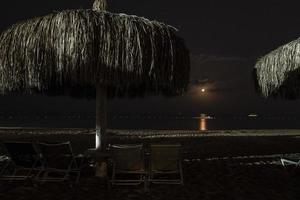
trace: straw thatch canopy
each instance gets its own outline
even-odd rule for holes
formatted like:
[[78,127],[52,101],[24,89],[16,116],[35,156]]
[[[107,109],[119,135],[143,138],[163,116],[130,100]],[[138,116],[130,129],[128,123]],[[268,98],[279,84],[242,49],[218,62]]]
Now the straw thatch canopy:
[[123,14],[114,14],[105,11],[85,10],[68,10],[33,19],[14,25],[0,35],[0,89],[2,93],[11,92],[21,92],[25,93],[38,92],[66,92],[72,88],[85,95],[89,89],[95,89],[95,84],[98,83],[106,87],[111,96],[122,94],[135,93],[142,94],[146,92],[176,95],[180,94],[186,90],[189,79],[189,54],[181,38],[176,36],[176,28],[140,17]]
[[279,95],[290,98],[294,98],[300,96],[300,38],[280,47],[257,61],[255,68],[256,76],[258,84],[262,94],[266,97],[270,95]]

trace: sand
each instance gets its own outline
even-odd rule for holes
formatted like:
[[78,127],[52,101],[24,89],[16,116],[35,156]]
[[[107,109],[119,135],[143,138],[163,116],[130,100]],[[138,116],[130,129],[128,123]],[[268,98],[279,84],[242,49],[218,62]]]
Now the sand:
[[[143,143],[147,145],[151,143],[182,143],[183,149],[184,186],[164,185],[151,185],[150,190],[145,192],[142,186],[126,187],[120,186],[109,189],[91,173],[85,173],[80,180],[79,184],[70,188],[66,183],[46,184],[35,188],[29,183],[2,184],[0,190],[0,199],[117,199],[172,199],[176,200],[185,199],[226,199],[230,200],[235,199],[300,199],[300,170],[293,171],[283,169],[279,161],[282,156],[300,156],[300,130],[272,130],[250,131],[231,131],[209,132],[205,133],[182,131],[120,131],[114,130],[111,134],[110,142],[115,143]],[[6,141],[18,140],[61,141],[71,140],[75,153],[80,153],[86,149],[92,147],[94,138],[93,130],[70,129],[32,130],[17,129],[15,130],[0,130],[0,139]]]

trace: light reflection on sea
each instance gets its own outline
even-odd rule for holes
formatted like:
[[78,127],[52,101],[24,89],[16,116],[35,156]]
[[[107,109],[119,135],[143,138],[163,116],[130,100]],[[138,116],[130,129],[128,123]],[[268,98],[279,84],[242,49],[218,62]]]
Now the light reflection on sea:
[[[191,117],[177,116],[173,117],[153,116],[134,117],[132,116],[111,116],[108,121],[108,127],[112,129],[144,129],[167,130],[197,130],[201,131],[210,130],[228,130],[251,129],[300,129],[300,118],[296,117],[272,117],[260,118],[238,117],[218,117],[209,119],[201,117]],[[95,125],[95,118],[92,116],[85,117],[81,116],[46,116],[42,117],[0,117],[0,127],[40,127],[63,128],[93,128]]]

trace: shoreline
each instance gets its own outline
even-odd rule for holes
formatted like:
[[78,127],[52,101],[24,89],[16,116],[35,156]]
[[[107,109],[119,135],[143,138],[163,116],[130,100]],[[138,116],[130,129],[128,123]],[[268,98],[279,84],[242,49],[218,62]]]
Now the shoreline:
[[[183,130],[152,130],[148,129],[140,130],[127,129],[129,130],[115,129],[108,129],[107,132],[113,136],[133,136],[138,137],[140,136],[147,137],[151,136],[156,137],[162,136],[179,137],[206,137],[229,136],[249,137],[254,136],[300,136],[300,129],[260,129],[254,130],[250,129],[230,130],[211,130],[205,131]],[[33,127],[0,127],[0,135],[15,134],[17,135],[22,134],[43,135],[41,134],[50,135],[71,135],[84,134],[91,135],[95,133],[95,129],[89,128],[55,128]]]

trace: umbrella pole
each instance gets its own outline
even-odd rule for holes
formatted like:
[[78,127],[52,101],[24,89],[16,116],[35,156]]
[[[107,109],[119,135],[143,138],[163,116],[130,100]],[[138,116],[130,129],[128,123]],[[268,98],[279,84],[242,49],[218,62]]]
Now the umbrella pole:
[[[98,83],[97,85],[96,83],[96,151],[99,150],[105,150],[106,143],[106,139],[107,117],[107,88]],[[96,167],[96,176],[101,177],[107,177],[107,163],[104,161],[98,160]],[[105,0],[95,0],[93,6],[93,10],[99,11],[108,9],[107,8],[107,1]]]
[[105,147],[106,139],[107,118],[107,91],[106,87],[102,86],[99,84],[97,84],[96,89],[96,149],[99,150],[103,149]]
[[[106,87],[102,86],[98,83],[96,86],[96,139],[96,149],[99,150],[103,149],[105,145],[105,139],[107,124],[107,91]],[[93,6],[93,10],[99,11],[106,10],[107,10],[107,0],[94,0]]]

